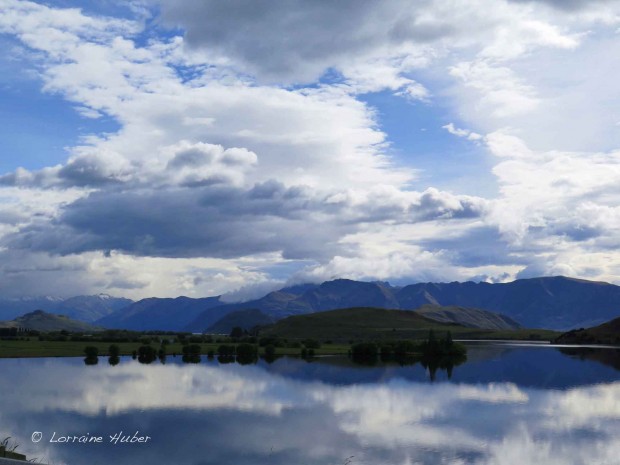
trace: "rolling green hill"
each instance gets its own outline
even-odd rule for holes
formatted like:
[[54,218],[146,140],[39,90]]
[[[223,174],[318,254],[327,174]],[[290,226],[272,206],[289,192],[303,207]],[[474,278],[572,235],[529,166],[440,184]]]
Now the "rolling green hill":
[[607,344],[620,345],[620,317],[595,327],[584,329],[573,330],[563,334],[558,337],[554,342],[569,344]]
[[47,313],[41,310],[36,310],[10,321],[0,322],[0,327],[8,328],[19,327],[44,332],[53,331],[86,332],[90,332],[101,331],[103,328],[98,327],[79,321],[71,319],[64,315],[59,315]]
[[271,336],[281,336],[291,338],[311,338],[338,341],[353,339],[397,339],[422,338],[427,336],[429,329],[457,332],[468,328],[451,324],[444,324],[424,317],[412,311],[379,309],[379,308],[358,307],[354,308],[340,309],[288,317],[262,330],[260,335]]
[[277,336],[295,339],[313,338],[323,341],[330,340],[337,342],[353,340],[410,339],[422,339],[427,337],[431,328],[439,334],[450,330],[454,338],[469,339],[524,339],[547,340],[557,337],[559,333],[546,330],[527,329],[505,330],[491,330],[466,327],[461,325],[438,322],[412,311],[363,307],[332,310],[288,317],[262,329],[260,336]]

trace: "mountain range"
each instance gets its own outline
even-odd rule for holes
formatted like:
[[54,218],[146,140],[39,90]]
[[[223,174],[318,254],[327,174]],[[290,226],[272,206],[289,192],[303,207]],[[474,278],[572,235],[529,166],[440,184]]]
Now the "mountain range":
[[339,279],[317,284],[305,284],[282,288],[257,299],[239,303],[227,303],[219,296],[200,298],[147,298],[136,302],[104,295],[75,297],[68,299],[0,299],[0,319],[8,320],[32,310],[40,309],[104,327],[137,330],[167,330],[201,332],[213,326],[227,315],[244,310],[260,310],[267,320],[276,321],[286,317],[342,308],[367,307],[401,310],[415,310],[427,305],[438,307],[460,307],[502,314],[498,324],[503,325],[501,318],[505,317],[524,327],[563,330],[594,326],[620,316],[620,287],[612,284],[557,276],[526,279],[494,284],[481,282],[421,283],[395,287],[386,282],[367,282]]
[[[143,299],[98,320],[97,324],[107,328],[145,331],[150,330],[167,330],[180,331],[206,311],[213,312],[212,308],[223,306],[219,296],[194,299],[182,296],[175,298],[151,298]],[[223,316],[226,312],[217,311],[212,315],[219,315]]]
[[290,316],[340,308],[363,307],[409,310],[417,309],[425,305],[450,306],[479,309],[501,314],[515,321],[524,327],[563,330],[597,325],[620,315],[620,286],[601,282],[596,282],[559,276],[516,280],[512,282],[495,284],[479,282],[421,283],[404,286],[395,286],[382,282],[365,282],[342,279],[328,281],[321,284],[306,284],[284,288],[270,293],[258,299],[240,303],[225,303],[218,297],[199,299],[145,299],[132,304],[97,322],[101,326],[124,327],[135,330],[150,329],[181,329],[193,332],[204,331],[226,315],[241,310],[257,309],[270,318],[277,320]]

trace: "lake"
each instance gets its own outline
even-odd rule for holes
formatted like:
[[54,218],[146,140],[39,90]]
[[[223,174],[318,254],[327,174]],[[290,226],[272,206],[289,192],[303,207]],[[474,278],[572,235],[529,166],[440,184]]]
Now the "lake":
[[[53,465],[138,465],[142,464],[233,465],[572,465],[618,465],[620,461],[620,355],[618,349],[584,349],[523,344],[469,343],[468,361],[450,372],[439,370],[432,376],[421,364],[400,366],[396,364],[356,365],[343,357],[325,357],[310,363],[294,358],[281,358],[270,364],[262,360],[256,365],[220,364],[203,356],[201,364],[182,364],[179,358],[168,357],[166,364],[143,365],[125,356],[113,367],[101,356],[98,365],[85,366],[81,359],[0,359],[0,439],[10,436],[19,443],[18,451]],[[110,442],[110,437],[134,436],[137,431],[143,442]],[[33,443],[30,436],[41,431],[41,442]],[[102,442],[78,442],[98,437]],[[70,442],[49,442],[53,438]]]

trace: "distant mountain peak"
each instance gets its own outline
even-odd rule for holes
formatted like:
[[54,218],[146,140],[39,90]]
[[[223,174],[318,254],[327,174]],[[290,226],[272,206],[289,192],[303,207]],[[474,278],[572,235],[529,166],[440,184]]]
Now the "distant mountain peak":
[[24,314],[22,317],[38,316],[42,315],[46,315],[47,313],[40,309],[38,309],[28,313]]

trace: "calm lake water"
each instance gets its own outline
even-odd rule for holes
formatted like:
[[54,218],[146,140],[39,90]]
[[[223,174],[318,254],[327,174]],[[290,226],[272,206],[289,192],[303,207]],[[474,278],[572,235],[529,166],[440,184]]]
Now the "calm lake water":
[[[53,465],[138,465],[142,464],[233,465],[466,465],[620,465],[620,355],[617,349],[589,350],[506,344],[477,343],[469,346],[468,361],[448,374],[439,369],[431,382],[429,371],[418,364],[411,366],[385,365],[365,366],[353,365],[345,358],[328,357],[312,363],[286,357],[269,364],[263,361],[255,365],[221,364],[205,359],[199,364],[183,364],[170,356],[165,364],[142,365],[126,357],[116,366],[109,366],[105,357],[96,366],[85,366],[81,359],[0,359],[0,439],[10,435],[20,444],[18,451]],[[82,436],[102,436],[102,443],[49,443],[51,437]],[[147,443],[110,443],[110,437],[120,432],[150,437]],[[42,442],[31,443],[33,432],[42,432]]]

